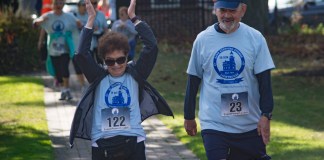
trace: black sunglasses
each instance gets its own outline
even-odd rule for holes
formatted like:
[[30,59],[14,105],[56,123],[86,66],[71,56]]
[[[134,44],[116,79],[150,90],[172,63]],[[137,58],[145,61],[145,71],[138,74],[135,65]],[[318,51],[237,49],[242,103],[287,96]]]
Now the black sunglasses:
[[124,56],[125,57],[120,57],[116,59],[106,59],[104,60],[106,65],[108,66],[112,66],[116,64],[114,63],[121,64],[125,63],[127,58]]

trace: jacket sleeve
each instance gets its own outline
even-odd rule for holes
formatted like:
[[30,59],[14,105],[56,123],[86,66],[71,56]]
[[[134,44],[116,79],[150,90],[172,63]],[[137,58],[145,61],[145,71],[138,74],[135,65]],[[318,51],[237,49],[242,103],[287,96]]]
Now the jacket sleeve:
[[139,73],[142,78],[146,80],[152,71],[154,67],[157,57],[158,52],[157,41],[151,29],[148,24],[142,21],[142,22],[135,26],[136,31],[137,31],[140,38],[144,45],[143,49],[141,50],[140,55],[136,63],[133,63],[134,67]]
[[89,83],[91,83],[100,75],[105,73],[105,70],[97,64],[93,58],[92,58],[90,50],[91,42],[93,33],[93,29],[89,29],[84,27],[81,32],[80,35],[79,44],[78,49],[73,59],[77,64],[80,68],[82,72],[85,76]]

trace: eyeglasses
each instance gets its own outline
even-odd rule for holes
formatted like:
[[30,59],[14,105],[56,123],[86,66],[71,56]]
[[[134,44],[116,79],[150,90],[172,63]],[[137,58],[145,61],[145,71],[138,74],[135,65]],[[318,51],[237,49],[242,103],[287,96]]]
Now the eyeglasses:
[[97,5],[99,3],[97,2],[92,2],[91,1],[92,5]]
[[120,57],[116,59],[106,59],[104,60],[106,65],[108,66],[112,66],[116,64],[114,63],[121,64],[125,63],[127,58],[125,57]]

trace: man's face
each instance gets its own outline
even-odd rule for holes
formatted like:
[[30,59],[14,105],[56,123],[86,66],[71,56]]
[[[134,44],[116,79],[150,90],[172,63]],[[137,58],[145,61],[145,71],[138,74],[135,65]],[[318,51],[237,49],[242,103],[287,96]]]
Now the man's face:
[[246,6],[245,4],[241,4],[235,9],[217,8],[216,11],[216,15],[220,24],[221,29],[222,29],[227,33],[231,33],[235,31],[239,25],[239,23],[244,15],[246,11]]

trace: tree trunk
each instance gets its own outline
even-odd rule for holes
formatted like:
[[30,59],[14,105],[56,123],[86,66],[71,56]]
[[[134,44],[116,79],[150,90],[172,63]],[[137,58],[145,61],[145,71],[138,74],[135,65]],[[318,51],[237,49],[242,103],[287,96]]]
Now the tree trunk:
[[268,0],[246,0],[247,8],[246,14],[245,15],[242,20],[245,23],[261,32],[261,33],[266,34],[267,34],[269,29],[268,20]]

